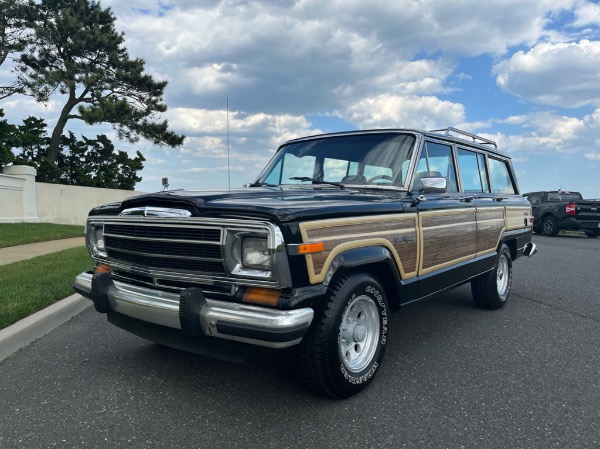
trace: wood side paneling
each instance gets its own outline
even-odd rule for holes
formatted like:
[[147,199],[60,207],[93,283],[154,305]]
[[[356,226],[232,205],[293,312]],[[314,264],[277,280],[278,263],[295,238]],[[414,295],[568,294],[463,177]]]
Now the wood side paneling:
[[313,283],[322,281],[331,263],[337,254],[350,249],[377,245],[387,247],[396,261],[402,278],[416,277],[418,260],[417,214],[403,214],[403,215],[385,216],[345,219],[335,219],[301,223],[300,228],[304,242],[313,242],[320,241],[324,242],[324,251],[306,256],[309,278]]
[[499,207],[489,207],[477,208],[477,256],[496,250],[502,233],[505,228],[505,208],[497,206]]
[[421,238],[421,261],[419,274],[423,274],[475,257],[476,251],[476,227],[475,208],[468,208],[424,212],[420,214]]
[[317,229],[306,230],[308,237],[312,240],[319,240],[331,237],[337,237],[345,235],[359,235],[375,231],[386,233],[394,233],[403,228],[414,228],[414,219],[407,219],[403,220],[379,221],[372,222],[366,221],[364,223],[344,225],[340,224],[333,226],[329,226]]
[[402,279],[412,278],[419,274],[425,274],[496,250],[501,237],[505,230],[525,228],[525,220],[531,212],[527,207],[503,207],[499,205],[492,207],[453,209],[421,212],[420,214],[402,214],[325,220],[301,223],[300,228],[304,242],[324,242],[324,252],[306,255],[307,268],[311,283],[321,282],[335,257],[342,252],[356,248],[372,246],[384,246],[389,249],[396,262]]
[[422,272],[425,273],[435,268],[440,268],[466,258],[474,257],[476,250],[476,224],[474,220],[470,223],[462,223],[429,229],[423,229],[423,253]]
[[497,248],[502,232],[504,229],[504,219],[489,220],[477,223],[477,255],[495,250]]
[[466,224],[474,222],[474,208],[467,208],[469,209],[444,211],[426,212],[421,214],[422,218],[421,222],[424,229],[432,227],[441,226],[462,224]]
[[477,220],[480,221],[494,220],[497,219],[504,220],[504,207],[484,207],[482,208],[477,208],[476,213],[477,211]]

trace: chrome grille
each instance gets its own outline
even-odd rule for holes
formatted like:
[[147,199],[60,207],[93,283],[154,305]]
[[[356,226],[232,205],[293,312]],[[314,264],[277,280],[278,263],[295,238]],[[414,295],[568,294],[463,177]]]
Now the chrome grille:
[[225,266],[221,251],[222,229],[212,227],[165,225],[166,226],[147,225],[136,223],[106,223],[104,227],[104,234],[106,250],[109,259],[113,261],[151,269],[200,272],[204,273],[225,274]]
[[130,224],[114,224],[106,223],[104,231],[105,235],[123,236],[150,239],[171,240],[177,240],[213,242],[221,243],[221,229],[192,227],[160,226],[154,226]]

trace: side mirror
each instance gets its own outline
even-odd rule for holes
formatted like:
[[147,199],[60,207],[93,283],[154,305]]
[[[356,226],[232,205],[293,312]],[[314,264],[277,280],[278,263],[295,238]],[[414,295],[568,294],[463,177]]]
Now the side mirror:
[[420,179],[419,194],[432,193],[445,193],[447,190],[447,179],[443,177],[425,177]]

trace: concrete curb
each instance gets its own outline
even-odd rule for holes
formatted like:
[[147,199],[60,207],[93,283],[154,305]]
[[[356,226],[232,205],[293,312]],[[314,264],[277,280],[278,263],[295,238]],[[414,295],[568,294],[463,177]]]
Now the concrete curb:
[[0,362],[19,350],[45,335],[92,305],[92,302],[78,294],[74,294],[30,316],[25,318],[10,326],[4,329],[0,330]]

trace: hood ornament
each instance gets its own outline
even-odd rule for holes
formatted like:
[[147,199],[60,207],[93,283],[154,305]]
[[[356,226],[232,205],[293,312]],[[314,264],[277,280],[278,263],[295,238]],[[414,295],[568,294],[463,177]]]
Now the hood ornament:
[[125,209],[120,213],[120,216],[137,216],[159,218],[184,218],[191,217],[192,213],[190,211],[183,209],[167,208],[157,207],[141,206],[143,207],[137,207]]

